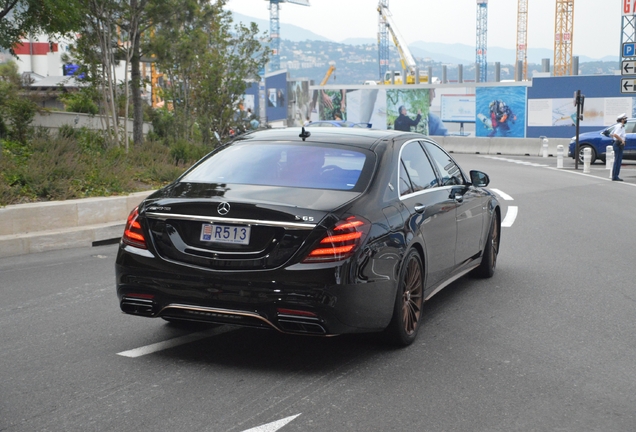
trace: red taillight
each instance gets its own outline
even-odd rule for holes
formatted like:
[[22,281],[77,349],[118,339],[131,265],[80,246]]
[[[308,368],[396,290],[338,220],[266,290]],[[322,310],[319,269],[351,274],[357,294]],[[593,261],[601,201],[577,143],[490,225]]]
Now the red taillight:
[[147,249],[145,238],[140,224],[138,220],[139,213],[138,212],[138,206],[129,214],[126,225],[122,239],[124,243],[138,248]]
[[361,243],[364,236],[369,231],[370,223],[359,217],[353,216],[338,222],[333,229],[329,230],[325,236],[307,256],[302,262],[306,263],[317,262],[339,261],[350,257]]

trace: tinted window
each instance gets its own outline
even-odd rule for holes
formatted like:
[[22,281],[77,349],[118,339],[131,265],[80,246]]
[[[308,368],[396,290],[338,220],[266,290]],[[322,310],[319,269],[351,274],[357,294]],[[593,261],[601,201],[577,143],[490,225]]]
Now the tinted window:
[[[406,171],[412,187],[412,192],[428,189],[437,185],[437,177],[428,158],[418,142],[412,142],[405,145],[402,150],[401,157],[402,167]],[[400,188],[402,192],[402,172],[400,175]]]
[[431,156],[442,178],[442,185],[446,186],[451,185],[461,185],[465,183],[463,176],[460,169],[449,156],[440,148],[438,146],[425,141],[424,146]]
[[400,162],[399,177],[399,190],[400,196],[409,194],[414,192],[409,178],[406,172],[403,161]]
[[354,189],[366,164],[368,170],[372,170],[372,163],[369,163],[369,157],[362,151],[331,147],[314,146],[306,144],[294,145],[263,143],[234,144],[212,155],[183,177],[180,182],[207,183],[230,183],[276,186],[301,187],[324,189],[350,190]]
[[636,125],[636,122],[632,121],[628,121],[626,124],[625,129],[626,133],[634,133],[634,129]]

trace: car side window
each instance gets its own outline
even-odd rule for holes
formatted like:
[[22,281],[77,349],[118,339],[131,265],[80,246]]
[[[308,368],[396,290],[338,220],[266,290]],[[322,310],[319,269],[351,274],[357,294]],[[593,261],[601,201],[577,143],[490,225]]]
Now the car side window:
[[409,178],[406,172],[406,169],[403,162],[400,160],[399,177],[399,190],[400,196],[406,195],[414,192]]
[[450,157],[449,155],[436,145],[429,142],[423,142],[424,146],[429,153],[442,178],[442,186],[457,185],[462,185],[466,183],[460,169]]
[[[400,191],[402,195],[427,189],[437,186],[438,182],[435,172],[427,156],[418,142],[414,141],[406,144],[403,148],[401,154],[400,177]],[[402,193],[402,181],[403,177],[402,170],[404,170],[412,186],[410,191]]]
[[625,132],[628,133],[634,133],[635,125],[636,127],[636,122],[629,122],[629,120],[626,124],[625,128]]

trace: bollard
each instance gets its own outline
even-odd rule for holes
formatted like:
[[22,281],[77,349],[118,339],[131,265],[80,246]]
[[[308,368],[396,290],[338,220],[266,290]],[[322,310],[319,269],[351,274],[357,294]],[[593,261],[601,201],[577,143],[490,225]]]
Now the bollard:
[[591,148],[585,146],[584,151],[584,168],[583,172],[586,173],[590,173],[591,159]]
[[548,157],[548,140],[547,138],[543,138],[542,143],[543,143],[542,145],[543,157],[546,158]]
[[613,160],[613,147],[612,145],[608,145],[607,147],[606,145],[606,169],[612,170]]
[[558,145],[557,148],[557,168],[563,168],[564,149],[563,145]]

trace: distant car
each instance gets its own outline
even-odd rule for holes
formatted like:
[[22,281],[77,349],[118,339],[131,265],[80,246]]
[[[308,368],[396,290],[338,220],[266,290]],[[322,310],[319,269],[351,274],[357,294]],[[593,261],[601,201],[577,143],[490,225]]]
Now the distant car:
[[[617,125],[613,125],[604,129],[592,132],[581,133],[579,136],[579,163],[584,163],[584,152],[585,148],[591,148],[591,163],[597,160],[606,161],[606,147],[612,144],[613,140],[610,135],[611,131]],[[626,145],[624,149],[623,159],[627,159],[636,160],[636,118],[630,118],[625,125],[626,135]],[[572,137],[569,145],[568,156],[574,159],[576,141],[576,137]]]
[[346,127],[367,128],[372,128],[372,123],[355,123],[350,121],[338,120],[322,120],[320,121],[314,121],[308,124],[306,127]]
[[124,313],[182,323],[192,321],[275,329],[283,333],[328,336],[346,333],[383,332],[398,346],[413,343],[423,318],[423,303],[450,283],[470,272],[485,279],[494,275],[500,243],[501,213],[497,197],[485,188],[490,178],[481,171],[464,172],[446,151],[429,138],[416,133],[348,128],[314,129],[289,128],[264,130],[245,134],[207,155],[175,181],[147,197],[128,217],[116,261],[116,282],[120,308]]

